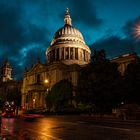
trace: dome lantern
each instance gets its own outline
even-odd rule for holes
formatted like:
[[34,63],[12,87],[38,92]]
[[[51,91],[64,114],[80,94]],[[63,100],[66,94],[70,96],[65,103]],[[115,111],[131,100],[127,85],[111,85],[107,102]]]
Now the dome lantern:
[[70,9],[66,8],[66,14],[64,18],[64,21],[65,25],[69,25],[72,26],[72,21],[70,15],[69,10]]

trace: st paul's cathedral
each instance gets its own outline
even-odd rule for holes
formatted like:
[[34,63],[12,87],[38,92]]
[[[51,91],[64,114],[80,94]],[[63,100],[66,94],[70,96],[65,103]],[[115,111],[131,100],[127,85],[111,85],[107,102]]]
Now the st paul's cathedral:
[[57,30],[52,40],[50,45],[47,49],[46,51],[46,55],[47,59],[46,64],[42,64],[39,60],[31,69],[25,70],[23,80],[23,84],[21,92],[22,92],[22,108],[23,106],[26,110],[37,109],[45,109],[46,105],[45,98],[47,91],[51,89],[53,85],[62,80],[65,79],[69,80],[72,83],[73,87],[73,95],[74,93],[74,87],[76,87],[79,73],[82,68],[87,65],[90,61],[91,56],[91,52],[89,48],[86,44],[82,35],[81,32],[74,27],[72,25],[72,20],[70,16],[69,10],[67,8],[66,13],[64,19],[64,26]]

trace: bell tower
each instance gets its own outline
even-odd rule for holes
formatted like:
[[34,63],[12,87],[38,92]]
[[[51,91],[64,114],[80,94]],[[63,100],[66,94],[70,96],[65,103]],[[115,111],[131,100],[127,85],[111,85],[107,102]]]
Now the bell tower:
[[1,68],[1,74],[0,81],[2,82],[6,82],[12,80],[12,76],[11,78],[12,74],[11,75],[12,71],[12,68],[8,60],[9,59],[6,59],[2,67]]

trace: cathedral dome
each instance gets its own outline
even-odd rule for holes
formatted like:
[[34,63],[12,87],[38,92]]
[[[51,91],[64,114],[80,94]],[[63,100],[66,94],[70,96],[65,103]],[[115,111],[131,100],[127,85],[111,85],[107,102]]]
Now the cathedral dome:
[[59,41],[63,41],[67,40],[71,41],[69,40],[74,41],[78,41],[85,44],[83,37],[80,31],[72,26],[70,25],[66,24],[56,32],[52,41],[51,44],[52,45],[56,43],[59,43]]
[[84,39],[80,31],[74,27],[72,25],[72,21],[69,12],[68,8],[66,11],[66,14],[64,20],[64,26],[56,31],[56,32],[51,43],[46,52],[47,58],[48,58],[48,62],[50,63],[58,61],[60,62],[60,61],[66,64],[80,64],[80,65],[89,63],[90,57],[91,52],[89,48],[85,43]]

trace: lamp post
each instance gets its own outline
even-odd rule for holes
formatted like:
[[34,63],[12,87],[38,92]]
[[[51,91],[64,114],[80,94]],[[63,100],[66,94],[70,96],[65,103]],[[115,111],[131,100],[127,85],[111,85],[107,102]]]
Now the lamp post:
[[37,107],[36,106],[36,100],[37,99],[33,98],[33,108]]
[[44,80],[45,86],[47,89],[47,94],[48,92],[49,80],[47,79]]
[[[48,79],[46,79],[44,80],[45,92],[45,96],[44,94],[46,100],[46,96],[48,94],[49,88],[49,83],[50,83]],[[45,99],[44,101],[44,105],[46,108],[46,101]]]

